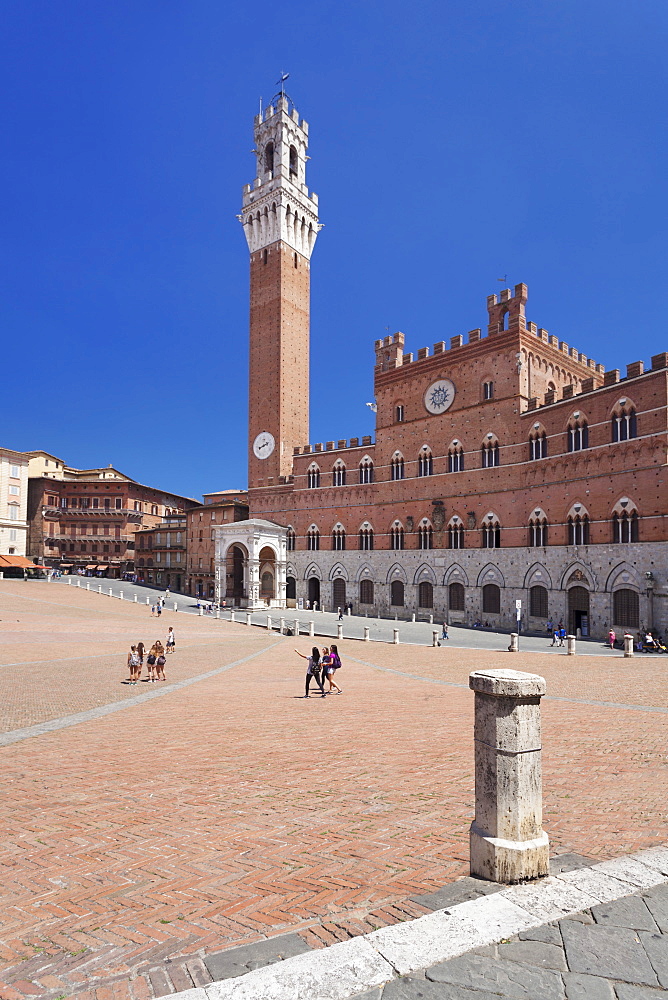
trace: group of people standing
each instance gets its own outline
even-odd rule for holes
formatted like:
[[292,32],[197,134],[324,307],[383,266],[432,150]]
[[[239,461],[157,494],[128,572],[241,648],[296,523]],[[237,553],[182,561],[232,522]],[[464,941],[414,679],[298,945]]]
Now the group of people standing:
[[[314,679],[323,698],[334,692],[341,695],[342,691],[334,679],[337,670],[341,668],[341,662],[337,646],[333,644],[329,647],[323,647],[321,652],[317,646],[313,646],[310,657],[295,649],[296,654],[307,660],[307,668],[305,684],[305,698],[309,698],[309,691],[311,680]],[[329,685],[329,689],[325,691],[325,680]]]
[[[175,651],[175,636],[174,629],[170,626],[167,634],[165,647],[160,641],[156,640],[146,656],[148,675],[145,681],[150,683],[166,680],[164,669],[166,661],[166,655]],[[141,679],[146,647],[142,641],[132,645],[127,657],[127,662],[129,677],[126,681],[129,685],[136,685]]]

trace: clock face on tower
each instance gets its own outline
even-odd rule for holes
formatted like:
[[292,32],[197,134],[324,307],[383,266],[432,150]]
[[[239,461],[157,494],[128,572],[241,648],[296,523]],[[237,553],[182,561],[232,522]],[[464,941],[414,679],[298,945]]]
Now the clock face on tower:
[[429,386],[424,395],[424,404],[429,413],[437,415],[443,413],[451,406],[455,396],[455,388],[453,383],[448,379],[440,379]]
[[253,444],[253,451],[257,459],[266,459],[273,453],[275,446],[275,439],[271,433],[265,431],[259,433],[256,437]]

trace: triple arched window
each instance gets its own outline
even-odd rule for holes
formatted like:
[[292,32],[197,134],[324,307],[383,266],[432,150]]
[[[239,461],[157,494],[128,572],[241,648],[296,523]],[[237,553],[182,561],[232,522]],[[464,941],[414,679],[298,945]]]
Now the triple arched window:
[[393,481],[405,479],[404,460],[402,455],[397,452],[393,457],[390,463],[391,477]]
[[359,549],[363,551],[369,551],[374,549],[374,535],[373,528],[366,521],[359,530]]
[[482,548],[500,548],[501,537],[500,536],[500,525],[497,517],[492,514],[488,514],[483,523],[482,528]]
[[400,522],[395,522],[390,529],[390,538],[391,548],[394,550],[404,550],[404,530]]
[[316,551],[320,549],[320,534],[318,529],[315,525],[311,525],[308,530],[307,535],[307,550]]
[[370,458],[365,457],[359,465],[359,480],[360,484],[366,484],[374,482],[374,465]]
[[448,526],[448,547],[451,549],[460,549],[464,548],[464,524],[456,514],[451,520]]
[[431,476],[433,473],[433,458],[431,450],[427,446],[423,446],[418,457],[418,477]]
[[464,471],[464,449],[458,441],[454,441],[451,446],[448,453],[448,472],[457,472]]
[[314,463],[309,468],[307,472],[307,484],[309,489],[320,488],[320,471],[318,466]]
[[287,530],[286,541],[286,545],[287,551],[294,551],[296,546],[296,537],[294,529],[290,526]]
[[346,546],[346,535],[344,527],[340,524],[336,524],[332,531],[332,549],[339,551],[345,550]]
[[545,432],[538,430],[530,436],[529,442],[530,448],[530,460],[537,460],[547,457],[547,436]]
[[344,486],[346,483],[346,465],[340,460],[336,462],[333,468],[333,486]]
[[613,542],[620,543],[629,543],[638,541],[638,516],[636,510],[623,510],[620,512],[615,511],[612,518],[613,536]]
[[568,516],[568,544],[573,545],[585,545],[589,544],[590,533],[589,529],[590,525],[588,512],[584,511],[576,511]]
[[548,541],[548,524],[547,519],[542,510],[538,509],[533,514],[529,520],[529,536],[528,543],[530,547],[542,547],[547,545]]
[[588,428],[587,421],[583,418],[575,418],[570,425],[568,429],[568,452],[574,452],[588,448]]
[[611,436],[612,442],[616,442],[623,441],[637,437],[637,422],[635,409],[633,406],[623,405],[612,417]]
[[418,544],[420,549],[433,549],[433,528],[427,519],[423,519],[418,528]]
[[486,468],[499,466],[500,462],[499,457],[499,446],[498,441],[495,441],[490,437],[487,441],[483,443],[481,451],[482,467]]

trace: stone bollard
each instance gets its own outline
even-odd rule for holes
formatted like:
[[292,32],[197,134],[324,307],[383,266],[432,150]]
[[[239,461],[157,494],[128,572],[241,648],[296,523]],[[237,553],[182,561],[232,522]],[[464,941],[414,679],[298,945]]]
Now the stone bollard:
[[518,652],[519,650],[518,637],[518,633],[511,633],[510,638],[510,644],[508,648],[508,652]]
[[266,624],[267,631],[268,630],[272,630],[272,620],[270,615],[267,615]]
[[412,614],[412,619],[411,617],[412,622],[415,622],[416,620],[416,614],[414,611]]
[[200,606],[198,610],[198,616],[202,616],[203,614],[203,608]]
[[343,623],[341,622],[337,622],[337,639],[343,639]]
[[216,611],[216,619],[219,620],[220,620],[220,611],[219,607]]
[[475,817],[470,829],[470,871],[472,876],[508,884],[549,874],[549,840],[542,828],[542,788],[540,699],[546,689],[546,681],[540,676],[506,669],[493,669],[471,672],[468,685],[475,693],[474,722],[475,764]]
[[232,607],[230,614],[230,622],[232,623],[236,623],[235,612],[235,611]]
[[90,591],[90,584],[88,581],[86,585],[86,590],[89,591]]
[[633,640],[633,635],[629,634],[624,634],[623,638],[624,644],[624,657],[634,657]]
[[436,630],[432,630],[432,646],[436,648],[439,644],[439,634],[438,630],[434,629]]
[[178,612],[178,605],[176,601],[174,602],[173,603],[173,610],[174,612]]
[[429,624],[433,624],[434,620],[434,616],[433,613],[429,615]]
[[393,644],[399,644],[399,630],[394,628],[393,633]]
[[315,634],[315,624],[313,620],[312,619],[309,623],[309,636],[313,637]]
[[576,651],[576,638],[572,635],[567,635],[567,655],[575,655]]
[[252,617],[251,612],[247,611],[246,614],[246,625],[251,625],[252,623]]
[[145,602],[147,607],[150,603],[150,599],[147,595],[146,600]]
[[71,577],[68,577],[68,585],[71,586],[72,582]]
[[370,641],[370,630],[368,626],[364,626],[364,635],[363,637],[364,641]]
[[[109,589],[109,596],[113,596],[113,591],[111,587]],[[147,598],[147,602],[148,604],[148,600]]]
[[138,597],[136,593],[134,596],[134,603],[137,603],[138,601]]
[[280,618],[280,625],[279,630],[280,634],[284,634],[285,630],[285,618]]
[[299,637],[300,633],[300,622],[296,619],[293,624],[293,633],[295,637]]
[[77,578],[77,587],[81,588],[81,582],[80,578]]
[[123,600],[124,599],[124,595],[123,591],[120,591],[119,594],[119,599]]
[[98,585],[98,593],[101,594],[102,592],[102,584]]
[[352,615],[352,611],[349,606],[347,610],[347,615],[350,617]]

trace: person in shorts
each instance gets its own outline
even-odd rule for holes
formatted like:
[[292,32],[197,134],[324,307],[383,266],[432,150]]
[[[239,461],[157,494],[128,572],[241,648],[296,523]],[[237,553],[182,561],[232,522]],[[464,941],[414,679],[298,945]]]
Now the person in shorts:
[[132,645],[129,654],[128,652],[127,662],[129,673],[129,685],[136,685],[139,671],[140,669],[140,658],[135,645]]
[[325,693],[331,693],[335,688],[337,693],[343,693],[334,680],[335,668],[334,663],[334,659],[328,647],[323,647],[321,655],[321,667],[322,671],[323,687],[326,679],[329,683],[329,690]]
[[170,626],[167,633],[166,642],[166,654],[173,653],[175,652],[175,635],[173,627]]

